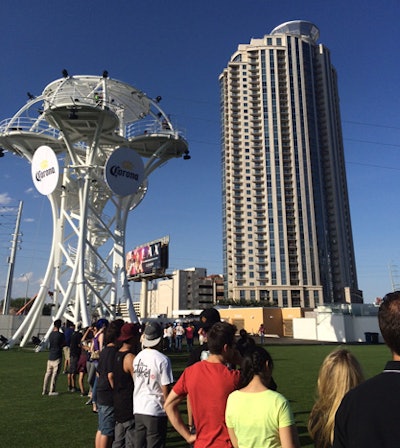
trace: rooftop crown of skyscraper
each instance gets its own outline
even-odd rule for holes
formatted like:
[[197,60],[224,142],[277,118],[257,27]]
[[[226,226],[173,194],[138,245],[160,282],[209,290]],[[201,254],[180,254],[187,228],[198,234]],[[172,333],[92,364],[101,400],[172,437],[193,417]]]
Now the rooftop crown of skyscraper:
[[270,35],[277,34],[296,34],[310,37],[315,43],[319,37],[319,29],[312,23],[308,21],[300,20],[295,20],[293,21],[289,21],[282,24],[276,27],[271,31]]

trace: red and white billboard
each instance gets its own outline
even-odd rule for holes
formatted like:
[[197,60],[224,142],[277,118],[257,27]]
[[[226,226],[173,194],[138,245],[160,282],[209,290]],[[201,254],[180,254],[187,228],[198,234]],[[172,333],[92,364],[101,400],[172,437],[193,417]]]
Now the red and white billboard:
[[137,247],[126,254],[126,267],[127,277],[129,278],[152,274],[161,276],[165,274],[165,272],[168,267],[168,250],[169,238],[165,238],[153,241]]

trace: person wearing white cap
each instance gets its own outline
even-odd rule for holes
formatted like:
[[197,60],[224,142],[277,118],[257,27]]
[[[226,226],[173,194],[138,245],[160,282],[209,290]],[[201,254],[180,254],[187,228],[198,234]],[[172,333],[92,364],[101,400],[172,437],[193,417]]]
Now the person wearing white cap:
[[142,345],[143,349],[135,358],[133,362],[134,376],[134,388],[133,401],[135,420],[135,447],[161,448],[166,446],[167,424],[168,420],[164,408],[164,404],[169,392],[170,386],[174,381],[170,359],[167,356],[160,352],[163,333],[161,326],[156,321],[146,323],[142,340]]

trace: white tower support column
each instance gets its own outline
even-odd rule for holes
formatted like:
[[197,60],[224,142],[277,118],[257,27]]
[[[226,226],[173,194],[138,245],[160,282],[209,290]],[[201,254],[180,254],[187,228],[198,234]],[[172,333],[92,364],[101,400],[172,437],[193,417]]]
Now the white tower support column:
[[143,278],[141,282],[140,303],[140,315],[142,319],[148,317],[148,283],[147,279]]
[[[153,100],[132,86],[109,78],[106,71],[102,76],[70,76],[64,71],[64,77],[49,84],[41,95],[30,101],[11,118],[0,123],[0,144],[2,148],[24,157],[34,166],[36,150],[44,146],[57,156],[60,174],[53,189],[45,192],[50,202],[53,220],[53,236],[47,269],[38,295],[26,318],[8,343],[10,348],[23,333],[22,347],[29,341],[49,293],[53,296],[54,310],[53,317],[71,321],[86,326],[99,317],[114,319],[119,302],[127,303],[131,321],[138,321],[134,310],[125,268],[125,238],[128,215],[143,199],[147,191],[148,177],[154,170],[172,158],[190,159],[187,142],[159,106],[159,98]],[[42,341],[43,347],[52,329],[51,325]]]

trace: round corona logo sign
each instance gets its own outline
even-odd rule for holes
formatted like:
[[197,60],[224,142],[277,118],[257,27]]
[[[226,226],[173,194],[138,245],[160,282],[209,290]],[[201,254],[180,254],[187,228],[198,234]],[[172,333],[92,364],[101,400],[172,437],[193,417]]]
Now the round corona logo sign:
[[125,196],[133,194],[137,192],[144,179],[144,165],[140,156],[131,148],[120,147],[113,152],[109,157],[105,165],[104,173],[106,182],[111,190],[118,196]]
[[31,172],[33,181],[36,188],[42,195],[48,195],[52,193],[57,186],[59,178],[59,166],[57,158],[53,150],[47,146],[40,146],[34,153],[31,164]]

